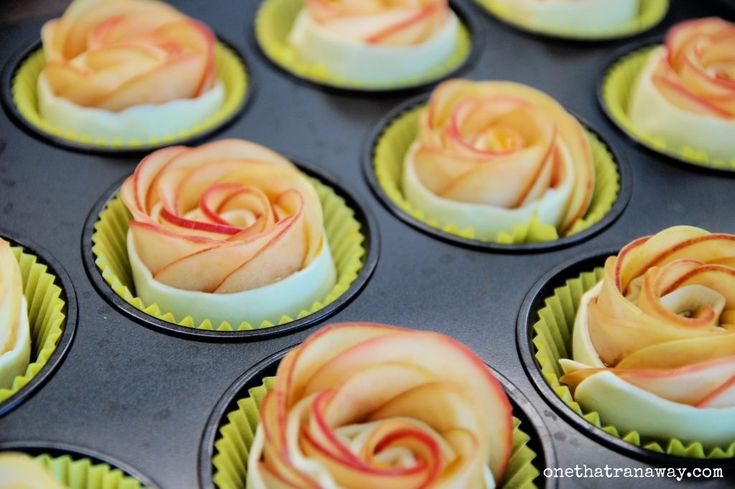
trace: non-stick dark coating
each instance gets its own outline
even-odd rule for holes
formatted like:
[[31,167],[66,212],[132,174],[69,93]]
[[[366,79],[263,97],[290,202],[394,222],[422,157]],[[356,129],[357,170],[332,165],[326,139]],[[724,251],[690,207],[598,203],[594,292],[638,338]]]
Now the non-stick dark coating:
[[[430,237],[399,221],[378,202],[365,181],[360,164],[361,149],[374,124],[408,96],[375,98],[329,93],[289,77],[265,61],[252,40],[252,22],[257,0],[174,1],[183,11],[210,24],[245,55],[258,88],[243,117],[215,137],[245,137],[319,166],[368,204],[376,217],[381,237],[381,256],[374,274],[360,295],[329,321],[371,320],[445,332],[468,344],[523,392],[543,416],[551,433],[560,465],[643,467],[644,463],[621,455],[583,435],[556,414],[533,387],[522,366],[516,344],[516,319],[526,294],[545,271],[592,250],[615,248],[634,238],[676,224],[695,224],[710,230],[735,233],[735,179],[672,163],[629,142],[607,120],[596,103],[597,80],[613,53],[627,42],[573,43],[528,35],[492,19],[468,0],[461,0],[476,19],[486,47],[465,76],[475,79],[507,79],[531,84],[551,94],[602,134],[627,160],[633,172],[633,197],[621,218],[600,234],[579,245],[552,252],[518,256],[469,250]],[[205,423],[223,393],[245,370],[270,355],[298,342],[320,326],[273,339],[244,343],[212,343],[179,338],[144,327],[115,310],[93,287],[82,265],[81,239],[85,218],[104,191],[134,168],[136,158],[88,155],[56,148],[27,134],[4,114],[0,115],[0,227],[44,247],[69,272],[79,303],[78,327],[73,345],[54,376],[24,403],[0,419],[0,441],[41,440],[71,443],[103,452],[130,465],[168,489],[184,489],[197,487],[197,453]],[[659,479],[562,479],[561,489],[595,487],[732,487],[733,480],[687,480],[683,483]],[[4,61],[37,40],[43,17],[17,23],[0,25],[0,61]],[[735,14],[720,1],[673,0],[670,14],[661,26],[646,35],[662,34],[675,20],[717,14],[735,21]]]

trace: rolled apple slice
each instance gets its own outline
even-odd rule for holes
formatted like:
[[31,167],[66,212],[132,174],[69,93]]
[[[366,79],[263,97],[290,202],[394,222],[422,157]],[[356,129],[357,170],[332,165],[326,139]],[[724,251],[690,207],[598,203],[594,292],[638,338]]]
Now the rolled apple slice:
[[15,378],[24,373],[29,363],[31,347],[31,341],[26,299],[23,295],[23,287],[21,275],[18,263],[8,243],[0,238],[0,388],[10,388]]
[[300,57],[309,62],[323,67],[335,77],[370,84],[388,83],[419,76],[436,67],[449,58],[454,51],[459,28],[459,21],[445,0],[423,0],[419,2],[396,2],[390,5],[348,2],[327,2],[320,0],[311,0],[297,17],[289,36],[289,41]]
[[369,484],[399,488],[424,487],[492,487],[501,479],[512,448],[512,430],[510,405],[500,386],[490,372],[474,354],[452,339],[438,334],[413,331],[377,324],[350,323],[326,327],[288,354],[280,364],[274,389],[267,395],[261,407],[261,422],[248,458],[248,482],[258,489],[286,484],[304,487],[365,487]]

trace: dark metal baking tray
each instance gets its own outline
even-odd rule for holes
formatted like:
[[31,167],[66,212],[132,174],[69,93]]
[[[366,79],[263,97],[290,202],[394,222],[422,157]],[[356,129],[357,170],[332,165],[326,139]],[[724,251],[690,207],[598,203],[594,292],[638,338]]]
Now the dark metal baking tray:
[[[208,23],[243,54],[258,88],[243,116],[212,138],[244,137],[322,168],[365,202],[376,218],[381,237],[381,257],[371,279],[353,301],[328,321],[370,320],[445,332],[471,346],[480,356],[522,391],[542,417],[551,435],[559,466],[645,467],[645,463],[622,454],[579,432],[553,409],[535,389],[522,366],[516,343],[516,319],[526,294],[547,270],[594,250],[613,249],[630,240],[675,224],[694,224],[715,231],[734,233],[735,179],[676,164],[632,144],[609,123],[595,101],[596,84],[611,55],[629,41],[583,44],[523,34],[487,16],[469,0],[460,0],[476,19],[485,44],[478,58],[463,76],[475,79],[506,79],[530,84],[549,93],[595,128],[630,164],[634,186],[630,203],[617,221],[587,241],[562,249],[524,255],[513,255],[469,249],[432,238],[397,219],[372,194],[361,170],[361,148],[376,124],[392,109],[406,100],[405,95],[376,98],[338,94],[289,78],[261,58],[250,34],[258,0],[222,0],[215,2],[184,0],[172,2],[189,14]],[[105,156],[70,151],[37,140],[4,113],[0,114],[0,226],[14,236],[40,244],[67,270],[79,301],[76,339],[53,377],[15,409],[0,418],[0,440],[61,442],[87,447],[117,458],[167,489],[197,488],[198,450],[209,415],[229,385],[255,364],[308,336],[318,325],[295,333],[255,342],[208,342],[174,336],[140,325],[109,304],[92,285],[82,263],[82,236],[85,219],[105,191],[133,170],[137,157]],[[734,486],[735,474],[726,479],[685,479],[684,483],[665,479],[559,479],[559,488],[619,487],[625,484],[647,488],[685,487],[710,488]],[[0,18],[0,62],[6,63],[14,54],[37,40],[44,16],[14,16],[12,24]],[[669,17],[649,35],[661,35],[673,21],[717,14],[735,21],[735,13],[720,2],[673,0]],[[58,0],[55,17],[66,2]],[[35,2],[27,1],[23,8],[31,9]]]

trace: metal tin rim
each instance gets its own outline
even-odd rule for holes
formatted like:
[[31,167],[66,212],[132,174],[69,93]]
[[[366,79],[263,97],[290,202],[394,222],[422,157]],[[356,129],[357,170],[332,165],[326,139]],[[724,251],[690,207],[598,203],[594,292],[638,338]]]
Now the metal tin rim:
[[49,272],[56,278],[61,291],[61,295],[66,305],[65,318],[62,325],[63,331],[54,351],[46,363],[41,369],[26,385],[0,404],[0,416],[7,414],[33,395],[52,377],[64,359],[71,345],[76,332],[78,309],[77,301],[73,285],[66,271],[56,259],[43,248],[28,240],[18,238],[12,233],[0,229],[0,236],[8,240],[12,244],[19,245],[26,251],[38,257],[39,262],[47,266]]
[[268,64],[297,82],[316,87],[331,93],[356,96],[387,97],[394,97],[400,95],[406,95],[420,91],[433,86],[442,81],[451,78],[468,69],[475,63],[483,47],[485,41],[483,37],[479,35],[479,30],[474,16],[470,14],[467,7],[463,5],[457,0],[448,0],[451,7],[470,34],[471,42],[470,51],[466,58],[460,65],[450,72],[430,80],[412,85],[408,85],[395,88],[351,88],[323,81],[319,81],[291,72],[270,58],[265,52],[257,38],[255,31],[255,19],[257,19],[257,13],[247,36],[249,41],[255,45],[259,54]]
[[[247,394],[247,389],[254,387],[266,376],[274,374],[280,360],[292,349],[299,345],[286,348],[265,358],[247,370],[230,385],[217,402],[206,423],[200,442],[198,462],[199,486],[206,489],[214,489],[212,460],[214,456],[215,443],[221,426],[227,421],[225,415],[236,408],[238,400]],[[531,442],[535,442],[534,449],[538,456],[534,464],[539,470],[539,477],[544,479],[544,489],[555,489],[557,485],[557,478],[544,478],[543,471],[545,467],[555,467],[557,463],[556,455],[551,435],[537,410],[519,389],[495,369],[488,366],[507,394],[514,409],[513,415],[520,419],[525,432],[531,435]]]
[[380,238],[378,228],[372,213],[353,192],[347,191],[343,185],[316,167],[288,158],[309,176],[315,177],[329,186],[347,202],[348,207],[354,211],[356,220],[361,224],[361,230],[366,242],[362,243],[366,250],[363,266],[357,277],[345,292],[330,304],[307,316],[284,324],[265,328],[237,331],[226,331],[206,330],[183,326],[153,317],[129,304],[112,290],[97,268],[93,251],[92,236],[100,214],[111,198],[115,196],[127,175],[115,182],[94,205],[85,222],[81,241],[82,259],[88,276],[95,288],[105,300],[122,313],[144,326],[177,336],[207,341],[246,341],[267,339],[298,331],[312,326],[335,314],[353,300],[366,285],[377,265],[380,251]]
[[217,39],[235,54],[247,74],[248,82],[245,95],[237,107],[224,120],[203,132],[182,139],[178,139],[170,143],[148,144],[135,147],[122,147],[118,148],[86,144],[66,139],[49,133],[28,122],[18,109],[15,103],[11,88],[16,72],[29,56],[42,48],[42,42],[38,40],[11,57],[4,67],[0,76],[1,87],[0,91],[3,107],[17,127],[43,142],[62,149],[107,156],[122,156],[139,155],[173,144],[191,144],[208,138],[223,130],[235,122],[242,116],[253,97],[256,85],[253,73],[243,55],[235,45],[217,34]]
[[633,185],[632,173],[628,164],[620,151],[615,148],[600,133],[584,120],[576,116],[585,129],[593,133],[605,146],[612,155],[620,178],[620,187],[617,198],[609,211],[600,220],[581,232],[552,241],[520,244],[504,244],[456,236],[417,220],[403,210],[389,198],[380,185],[375,174],[373,162],[374,150],[379,140],[390,123],[407,111],[428,101],[429,95],[423,94],[408,100],[390,111],[373,127],[364,143],[362,153],[363,173],[373,193],[388,211],[400,220],[420,231],[431,236],[447,242],[482,251],[508,253],[535,253],[555,250],[578,244],[589,239],[598,234],[614,223],[622,214],[629,202],[632,195]]
[[566,280],[602,265],[607,257],[616,255],[622,246],[612,249],[598,249],[563,263],[546,272],[533,286],[526,296],[519,311],[516,328],[516,344],[523,368],[542,398],[568,423],[579,432],[596,442],[621,454],[655,465],[664,466],[673,464],[694,467],[719,467],[735,468],[735,458],[727,459],[702,459],[665,454],[646,449],[632,444],[612,435],[593,425],[571,410],[553,391],[544,378],[536,362],[532,343],[534,335],[533,327],[538,311],[543,307],[545,299],[553,294],[555,288],[563,285]]

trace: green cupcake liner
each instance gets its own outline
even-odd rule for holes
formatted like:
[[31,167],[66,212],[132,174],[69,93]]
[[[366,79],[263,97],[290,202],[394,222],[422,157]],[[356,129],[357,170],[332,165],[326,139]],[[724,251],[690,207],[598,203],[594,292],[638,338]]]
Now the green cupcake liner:
[[[438,221],[412,205],[404,196],[401,183],[405,156],[418,135],[419,118],[426,105],[422,105],[411,109],[395,118],[385,129],[379,138],[373,150],[373,169],[379,185],[387,197],[409,216],[427,225],[447,233],[466,239],[476,239],[474,227],[462,227],[455,223]],[[570,234],[575,234],[585,230],[601,220],[612,209],[620,190],[620,176],[613,156],[605,144],[593,132],[585,131],[592,148],[596,178],[592,201],[586,215],[571,229]],[[495,242],[503,244],[522,244],[554,241],[560,238],[556,227],[533,220],[531,222],[517,225],[507,232],[500,234]]]
[[392,83],[368,83],[358,80],[346,79],[332,74],[323,66],[303,60],[290,45],[288,38],[296,18],[304,7],[304,0],[265,0],[257,12],[255,20],[255,35],[259,45],[267,57],[284,70],[304,79],[339,88],[358,90],[387,90],[407,88],[433,82],[450,74],[459,68],[469,56],[472,48],[472,41],[469,29],[464,25],[460,25],[455,49],[451,56],[440,65],[421,76],[397,80]]
[[669,8],[669,0],[640,0],[640,9],[638,17],[630,22],[612,29],[586,29],[582,27],[572,29],[568,29],[552,26],[542,26],[531,23],[528,18],[522,15],[499,0],[475,0],[478,4],[491,14],[503,21],[523,30],[547,36],[576,40],[600,40],[615,39],[632,36],[650,29],[659,23],[665,16]]
[[184,131],[158,138],[124,140],[120,137],[110,138],[95,138],[82,134],[77,134],[65,128],[56,126],[43,119],[39,111],[37,95],[37,81],[46,63],[42,48],[31,53],[18,68],[11,81],[11,90],[13,101],[18,111],[25,121],[44,134],[70,142],[96,148],[125,150],[167,145],[201,135],[225,122],[242,106],[248,89],[248,75],[244,65],[237,54],[222,42],[218,42],[215,51],[216,62],[220,77],[225,87],[225,99],[218,111],[204,121]]
[[[245,489],[247,485],[247,463],[250,450],[260,418],[260,406],[267,392],[274,387],[276,377],[265,377],[261,386],[248,390],[249,396],[239,400],[236,409],[226,414],[227,423],[222,426],[216,441],[212,464],[215,470],[213,480],[216,487],[220,489]],[[522,430],[520,419],[513,417],[513,449],[503,482],[500,486],[504,489],[536,489],[535,481],[540,473],[533,463],[537,456],[536,452],[527,445],[532,438]]]
[[720,170],[735,171],[735,157],[730,161],[711,156],[705,151],[684,142],[667,140],[663,138],[650,135],[639,130],[628,116],[628,111],[630,100],[640,74],[648,61],[651,53],[660,46],[655,45],[642,48],[620,58],[608,71],[603,80],[601,88],[601,100],[603,107],[613,122],[631,138],[652,150],[687,163]]
[[137,309],[158,319],[183,326],[203,330],[232,331],[259,329],[285,324],[309,315],[327,306],[346,292],[357,277],[363,266],[363,258],[366,253],[364,246],[365,239],[360,224],[343,198],[336,194],[334,190],[315,178],[310,178],[319,196],[322,205],[326,235],[337,271],[337,282],[327,296],[313,303],[310,308],[300,311],[296,317],[285,315],[254,325],[245,321],[234,327],[225,321],[220,324],[214,324],[208,319],[197,324],[191,316],[177,317],[171,312],[161,310],[157,304],[147,304],[140,298],[136,296],[126,245],[128,226],[131,216],[128,210],[118,196],[113,197],[99,216],[92,239],[93,245],[92,249],[96,265],[105,280],[116,294]]
[[556,288],[553,296],[546,298],[544,307],[538,311],[538,319],[533,328],[532,342],[535,348],[534,355],[544,379],[558,397],[575,413],[591,424],[609,434],[636,446],[655,452],[676,456],[703,459],[735,458],[735,441],[727,447],[715,447],[707,450],[700,441],[687,443],[675,438],[666,440],[654,439],[640,435],[637,431],[623,432],[615,426],[606,423],[597,411],[587,411],[575,401],[569,388],[559,381],[562,371],[558,361],[562,358],[572,358],[572,336],[575,318],[583,294],[594,287],[604,277],[604,268],[598,267],[591,271],[582,273],[578,277],[567,280],[564,286]]
[[104,463],[96,463],[87,458],[74,459],[71,455],[55,456],[47,454],[42,454],[34,457],[34,461],[40,465],[58,482],[69,489],[140,489],[144,487],[140,482],[116,468]]
[[47,266],[38,262],[39,258],[18,246],[12,246],[12,250],[19,264],[22,279],[24,295],[28,305],[27,309],[29,322],[31,343],[31,352],[30,361],[23,375],[16,376],[10,388],[0,388],[0,402],[5,401],[25,387],[45,366],[56,349],[64,329],[65,314],[66,304],[62,297],[62,291],[55,276],[49,272]]

